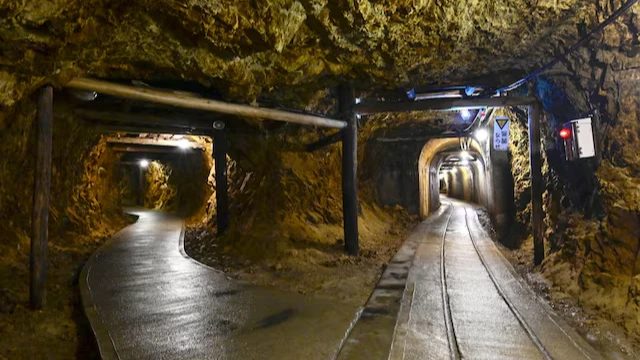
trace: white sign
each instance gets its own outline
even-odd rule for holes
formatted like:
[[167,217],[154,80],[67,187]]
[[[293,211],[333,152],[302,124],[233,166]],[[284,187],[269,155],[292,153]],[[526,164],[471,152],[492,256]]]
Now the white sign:
[[595,148],[595,144],[592,126],[592,122],[591,118],[584,118],[571,121],[574,125],[574,131],[577,149],[579,158],[585,158],[594,157],[596,153]]
[[496,117],[494,120],[494,134],[493,136],[494,150],[499,151],[508,151],[509,137],[510,119],[506,117]]

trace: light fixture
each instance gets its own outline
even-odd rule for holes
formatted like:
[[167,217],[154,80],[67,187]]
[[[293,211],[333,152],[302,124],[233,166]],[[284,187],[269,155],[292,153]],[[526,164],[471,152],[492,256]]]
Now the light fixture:
[[487,140],[489,136],[489,134],[487,130],[483,128],[479,129],[474,133],[474,136],[478,141],[483,142]]
[[464,150],[460,152],[460,157],[463,161],[467,160],[471,157],[468,151]]
[[461,115],[464,120],[469,120],[469,119],[471,116],[471,114],[469,110],[467,109],[462,109],[460,112]]
[[149,161],[145,159],[141,159],[143,160],[140,160],[139,164],[141,168],[147,168],[149,165]]
[[571,130],[568,128],[562,128],[559,133],[559,134],[562,139],[566,139],[570,137],[571,135]]
[[185,150],[191,147],[190,142],[188,139],[182,139],[178,141],[178,147],[181,149]]

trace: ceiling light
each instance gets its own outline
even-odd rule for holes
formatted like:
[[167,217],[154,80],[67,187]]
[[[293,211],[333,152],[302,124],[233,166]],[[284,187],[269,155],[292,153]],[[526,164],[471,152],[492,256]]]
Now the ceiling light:
[[469,119],[471,116],[471,114],[469,110],[467,109],[462,109],[460,112],[461,115],[464,120],[469,120]]
[[141,168],[147,168],[149,165],[149,161],[145,159],[141,159],[143,160],[140,160],[139,164]]
[[178,141],[178,147],[181,149],[187,149],[191,147],[190,142],[188,139],[182,139]]
[[487,140],[489,136],[489,134],[487,130],[483,128],[479,129],[474,133],[474,136],[478,141],[483,142]]

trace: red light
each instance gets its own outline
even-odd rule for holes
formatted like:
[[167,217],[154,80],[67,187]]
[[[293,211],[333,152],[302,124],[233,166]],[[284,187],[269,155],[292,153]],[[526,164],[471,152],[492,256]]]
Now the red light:
[[560,130],[559,134],[561,138],[566,139],[570,137],[571,136],[571,132],[570,129],[566,128],[564,128]]

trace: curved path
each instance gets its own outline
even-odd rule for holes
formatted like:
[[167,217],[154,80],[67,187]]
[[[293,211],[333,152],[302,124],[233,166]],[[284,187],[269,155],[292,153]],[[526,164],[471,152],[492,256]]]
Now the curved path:
[[179,218],[159,212],[137,211],[138,221],[117,234],[93,255],[83,270],[80,283],[84,308],[94,330],[103,359],[328,359],[333,356],[357,309],[339,304],[244,284],[228,279],[224,274],[200,264],[183,254],[181,244],[183,224]]

